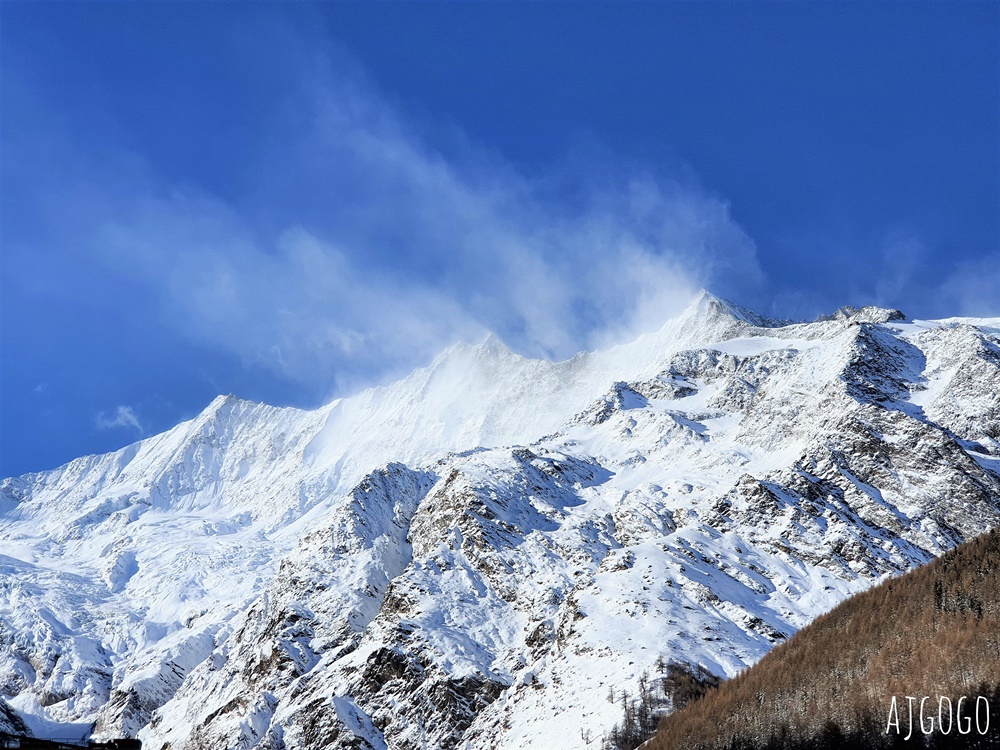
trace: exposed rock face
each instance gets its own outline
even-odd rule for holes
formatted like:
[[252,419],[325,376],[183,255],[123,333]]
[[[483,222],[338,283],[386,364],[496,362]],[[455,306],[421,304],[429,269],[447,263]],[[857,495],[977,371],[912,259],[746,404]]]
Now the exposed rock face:
[[30,735],[30,732],[24,722],[16,712],[12,710],[6,702],[0,699],[0,734],[23,735]]
[[859,308],[847,305],[840,308],[831,315],[818,316],[817,321],[825,321],[838,320],[856,324],[864,322],[871,323],[884,323],[892,321],[903,321],[907,318],[900,310],[881,308],[874,306],[866,306]]
[[[680,707],[659,725],[658,731],[648,726],[646,750],[720,750],[737,747],[753,750],[778,747],[793,750],[826,747],[878,750],[906,745],[909,723],[905,709],[895,711],[895,718],[906,717],[907,723],[890,719],[893,704],[906,702],[903,693],[933,697],[926,700],[952,707],[977,701],[980,726],[963,737],[955,729],[956,721],[917,724],[921,717],[917,706],[914,711],[914,733],[924,733],[916,747],[981,748],[995,746],[991,732],[1000,717],[996,702],[1000,695],[997,649],[1000,635],[1000,529],[993,529],[919,568],[850,598],[794,635],[735,680],[725,681],[711,694]],[[946,707],[935,718],[949,715]],[[903,724],[895,733],[891,724]]]
[[663,653],[732,675],[843,597],[930,559],[1000,521],[1000,324],[909,323],[897,312],[864,307],[809,324],[782,325],[706,295],[678,320],[633,344],[555,364],[523,360],[492,339],[477,349],[458,348],[404,381],[310,412],[275,409],[226,398],[193,422],[109,456],[85,458],[55,471],[4,481],[0,498],[0,691],[17,711],[63,721],[96,721],[96,736],[139,735],[150,748],[470,748],[584,747],[618,719],[607,689],[627,687]]

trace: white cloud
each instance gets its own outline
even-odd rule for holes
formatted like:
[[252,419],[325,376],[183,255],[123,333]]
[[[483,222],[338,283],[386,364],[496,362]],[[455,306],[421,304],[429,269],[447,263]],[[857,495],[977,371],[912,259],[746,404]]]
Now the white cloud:
[[925,264],[930,250],[920,237],[912,231],[897,228],[885,238],[882,248],[881,266],[874,283],[875,302],[879,305],[893,307],[902,304],[902,300],[911,299],[919,293],[920,268]]
[[955,315],[978,316],[987,317],[1000,315],[1000,252],[985,256],[975,262],[968,262],[961,265],[952,272],[941,285],[940,293]]
[[135,412],[130,406],[119,405],[113,414],[109,415],[105,412],[101,412],[96,415],[94,419],[95,426],[99,429],[103,430],[121,428],[126,428],[134,430],[140,435],[144,434],[144,430]]
[[986,254],[978,260],[964,261],[935,278],[927,271],[930,261],[935,257],[931,247],[914,231],[896,229],[888,235],[883,245],[881,267],[874,281],[875,300],[878,305],[903,307],[906,314],[913,314],[906,307],[906,302],[919,300],[923,308],[923,315],[986,317],[1000,315],[1000,253]]
[[[660,325],[699,288],[727,280],[723,293],[756,288],[762,280],[754,245],[732,217],[726,202],[693,186],[620,166],[594,177],[580,171],[527,176],[484,149],[468,145],[450,159],[427,145],[374,90],[354,73],[310,73],[295,120],[282,144],[259,156],[259,194],[238,206],[199,191],[155,184],[110,191],[93,244],[106,266],[146,287],[162,307],[162,317],[182,336],[234,353],[252,365],[268,367],[298,381],[340,390],[406,371],[457,339],[475,340],[491,329],[519,352],[558,358]],[[250,205],[272,210],[279,220],[261,223]]]

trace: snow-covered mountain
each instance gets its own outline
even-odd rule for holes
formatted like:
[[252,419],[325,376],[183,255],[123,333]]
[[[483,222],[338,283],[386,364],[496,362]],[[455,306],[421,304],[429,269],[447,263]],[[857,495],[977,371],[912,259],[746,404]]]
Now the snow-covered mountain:
[[37,735],[139,736],[148,748],[587,748],[619,718],[607,692],[629,687],[663,655],[731,675],[847,595],[928,560],[1000,521],[1000,319],[907,321],[900,312],[875,308],[847,309],[808,325],[775,323],[704,293],[677,319],[631,343],[557,363],[524,359],[492,337],[476,347],[456,346],[402,380],[306,412],[220,397],[195,419],[112,454],[81,458],[55,470],[4,480],[0,488],[0,728],[22,719]]

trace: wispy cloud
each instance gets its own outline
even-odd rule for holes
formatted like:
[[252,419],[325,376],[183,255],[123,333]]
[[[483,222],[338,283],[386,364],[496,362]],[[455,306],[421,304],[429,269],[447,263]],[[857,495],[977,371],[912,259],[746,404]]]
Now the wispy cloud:
[[302,178],[303,216],[315,216],[316,195],[329,195],[328,213],[320,219],[291,220],[276,234],[263,233],[235,209],[207,195],[175,191],[165,198],[146,198],[103,226],[101,245],[118,266],[156,282],[174,324],[199,339],[296,378],[344,378],[408,367],[455,339],[478,337],[488,328],[527,354],[566,357],[580,348],[661,323],[700,286],[731,278],[750,288],[761,279],[753,243],[732,218],[727,203],[694,187],[623,169],[599,182],[575,174],[575,201],[559,200],[549,186],[519,173],[509,165],[479,156],[452,163],[407,132],[393,111],[368,89],[328,85],[315,100],[311,126],[295,147],[299,160],[284,167]]
[[893,306],[900,305],[902,300],[911,298],[918,292],[926,291],[920,288],[921,277],[919,273],[929,254],[929,249],[923,240],[914,232],[897,228],[886,237],[881,247],[881,265],[874,281],[874,302],[883,306]]
[[98,429],[105,430],[120,428],[125,428],[133,430],[141,435],[145,432],[135,412],[130,406],[125,405],[121,405],[112,413],[100,412],[95,416],[94,421],[95,425]]
[[942,283],[940,290],[942,296],[951,306],[955,314],[973,316],[1000,316],[1000,252],[985,256],[975,262],[964,263],[954,270]]
[[236,201],[153,177],[133,157],[120,159],[130,167],[114,180],[102,168],[100,185],[88,184],[68,204],[87,207],[74,213],[75,230],[84,214],[84,245],[104,267],[146,290],[175,334],[236,355],[251,366],[269,368],[290,379],[339,390],[406,371],[457,339],[473,340],[491,330],[525,354],[558,358],[654,327],[676,312],[701,285],[732,294],[759,288],[762,278],[754,244],[733,218],[726,201],[701,189],[694,181],[660,177],[624,164],[605,164],[598,175],[579,167],[554,168],[545,174],[527,173],[473,143],[446,150],[431,147],[356,69],[326,60],[299,70],[300,83],[283,134],[255,157],[256,192]]
[[995,316],[1000,314],[1000,254],[992,253],[974,261],[964,261],[950,268],[942,262],[942,272],[935,279],[927,270],[934,259],[935,252],[916,232],[896,230],[888,235],[883,245],[881,268],[873,283],[875,293],[874,301],[884,306],[905,306],[906,301],[923,300],[925,308],[937,315],[958,316]]

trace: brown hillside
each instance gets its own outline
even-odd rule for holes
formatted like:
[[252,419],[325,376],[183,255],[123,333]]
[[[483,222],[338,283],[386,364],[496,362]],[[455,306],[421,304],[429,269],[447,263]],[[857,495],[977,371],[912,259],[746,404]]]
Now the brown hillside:
[[[643,750],[717,750],[724,748],[826,747],[893,747],[898,738],[885,734],[893,695],[897,697],[902,735],[907,732],[909,717],[906,696],[930,696],[929,713],[937,714],[939,697],[972,696],[965,715],[972,715],[976,695],[990,695],[993,715],[989,734],[963,737],[934,735],[928,738],[939,747],[994,747],[1000,740],[1000,692],[1000,532],[994,530],[963,545],[923,567],[849,599],[770,652],[759,663],[678,712],[663,719],[657,732]],[[924,739],[915,732],[914,742]]]

